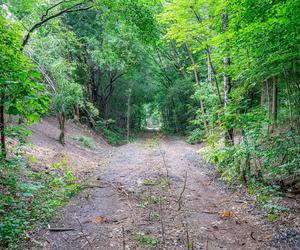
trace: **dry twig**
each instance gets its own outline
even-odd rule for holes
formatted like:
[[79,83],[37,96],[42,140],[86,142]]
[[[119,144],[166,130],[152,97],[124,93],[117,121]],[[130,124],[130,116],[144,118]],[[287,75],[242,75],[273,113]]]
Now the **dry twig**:
[[125,233],[123,225],[122,228],[122,236],[123,246],[123,250],[127,249],[126,248],[125,237]]
[[[76,219],[78,222],[80,226],[80,230],[83,236],[86,240],[87,244],[89,244],[90,248],[93,249],[92,245],[89,239],[88,240],[88,236],[84,233],[83,226],[79,219],[76,217]],[[86,245],[85,243],[84,246],[82,248]]]
[[160,219],[162,234],[162,242],[164,246],[165,243],[165,230],[163,220],[163,212],[162,201],[162,197],[160,197],[159,210],[160,208]]
[[183,189],[182,190],[177,201],[179,206],[178,209],[179,212],[181,210],[182,200],[183,193],[185,192],[187,180],[187,171],[185,171],[185,176]]
[[48,230],[51,232],[58,232],[71,231],[75,231],[75,229],[73,228],[51,228],[49,224],[48,225]]
[[[169,173],[165,158],[165,156],[164,152],[162,152],[160,145],[158,141],[158,139],[156,142],[158,146],[160,153],[162,157],[164,166],[166,170],[166,177],[169,181]],[[168,182],[168,186],[170,186],[170,182]]]

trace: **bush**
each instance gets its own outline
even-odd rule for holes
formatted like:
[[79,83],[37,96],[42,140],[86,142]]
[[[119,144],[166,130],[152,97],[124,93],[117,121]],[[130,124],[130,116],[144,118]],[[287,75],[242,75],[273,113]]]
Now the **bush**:
[[84,145],[85,146],[91,149],[95,149],[96,147],[93,142],[91,138],[81,135],[79,136],[74,138],[74,139],[79,141],[83,143]]
[[196,129],[191,132],[190,133],[188,137],[187,138],[187,142],[190,144],[199,143],[203,141],[205,137],[205,131],[202,131],[204,130],[197,128],[199,129]]
[[100,120],[96,122],[96,130],[100,132],[106,139],[109,144],[114,145],[121,145],[125,143],[126,143],[126,141],[125,130],[122,129],[115,126],[115,121],[111,119],[107,120]]
[[[70,171],[66,169],[66,163],[62,162],[54,164],[47,169],[40,169],[33,171],[25,169],[26,163],[19,158],[14,158],[6,162],[2,162],[0,168],[0,173],[1,177],[0,186],[0,247],[11,249],[15,248],[22,234],[26,231],[31,230],[40,223],[48,221],[55,212],[57,207],[61,206],[76,193],[81,189],[76,183],[76,179]],[[31,163],[36,159],[32,156],[28,158]]]

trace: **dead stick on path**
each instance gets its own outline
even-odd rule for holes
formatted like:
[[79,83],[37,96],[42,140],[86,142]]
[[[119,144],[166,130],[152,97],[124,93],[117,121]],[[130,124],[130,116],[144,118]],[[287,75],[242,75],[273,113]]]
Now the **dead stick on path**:
[[125,239],[125,235],[124,226],[122,226],[122,232],[123,246],[123,250],[127,249],[126,248]]
[[152,191],[150,187],[149,189],[149,200],[148,201],[150,206],[148,207],[150,207],[148,216],[148,220],[151,221],[152,207]]
[[[165,156],[164,152],[162,151],[159,143],[158,140],[156,142],[158,146],[160,153],[162,157],[164,166],[166,170],[166,177],[169,181],[169,175],[168,168],[166,163]],[[168,182],[168,186],[170,186],[170,182]]]
[[79,219],[76,217],[76,219],[78,222],[80,226],[80,230],[82,234],[86,240],[89,245],[91,249],[93,249],[92,245],[86,234],[84,233],[83,226]]
[[187,178],[187,171],[185,171],[185,174],[184,185],[182,190],[177,201],[179,206],[178,209],[179,212],[181,209],[182,201],[182,197],[184,193],[186,188]]
[[160,212],[160,219],[162,234],[162,242],[164,246],[165,243],[165,232],[163,220],[163,212],[162,201],[162,197],[160,194],[160,200],[159,204]]
[[212,211],[208,211],[205,210],[201,211],[202,213],[213,214],[217,214],[220,212]]
[[48,225],[48,230],[52,232],[58,232],[71,231],[75,231],[75,229],[73,228],[51,228],[49,224]]

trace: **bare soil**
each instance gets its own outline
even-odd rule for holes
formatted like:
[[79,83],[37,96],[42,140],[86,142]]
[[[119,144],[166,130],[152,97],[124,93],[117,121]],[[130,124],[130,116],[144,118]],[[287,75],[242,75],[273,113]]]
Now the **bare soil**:
[[[253,199],[246,194],[244,189],[230,190],[222,183],[216,179],[216,172],[214,167],[205,164],[197,152],[200,146],[189,145],[180,139],[168,138],[160,138],[154,133],[149,133],[132,143],[114,148],[104,143],[102,138],[82,127],[68,124],[66,146],[61,146],[56,140],[58,133],[55,119],[48,119],[33,128],[33,136],[27,153],[36,155],[44,165],[51,164],[61,158],[67,159],[69,165],[83,181],[83,190],[68,203],[49,224],[51,228],[68,229],[72,230],[54,232],[42,227],[37,229],[24,244],[21,249],[146,249],[291,249],[299,249],[300,235],[297,230],[281,231],[283,227],[275,223],[268,222],[264,213],[257,208]],[[88,149],[72,138],[80,133],[94,138],[96,149]],[[294,224],[299,220],[296,215]]]

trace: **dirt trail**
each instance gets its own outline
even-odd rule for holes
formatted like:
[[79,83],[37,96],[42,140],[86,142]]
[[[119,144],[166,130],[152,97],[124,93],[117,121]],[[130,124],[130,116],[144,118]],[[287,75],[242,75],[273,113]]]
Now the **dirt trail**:
[[71,201],[50,224],[52,228],[71,228],[75,230],[64,232],[51,232],[47,229],[41,229],[34,235],[35,243],[31,242],[26,249],[152,249],[289,249],[288,246],[272,248],[268,243],[273,236],[270,224],[266,223],[259,212],[245,194],[228,192],[222,184],[214,181],[210,173],[212,170],[202,162],[197,153],[198,148],[187,144],[180,140],[167,138],[154,140],[155,134],[149,134],[133,143],[116,148],[107,149],[105,158],[94,156],[94,160],[105,160],[107,168],[92,168],[91,177],[86,181],[82,192],[71,200]]

